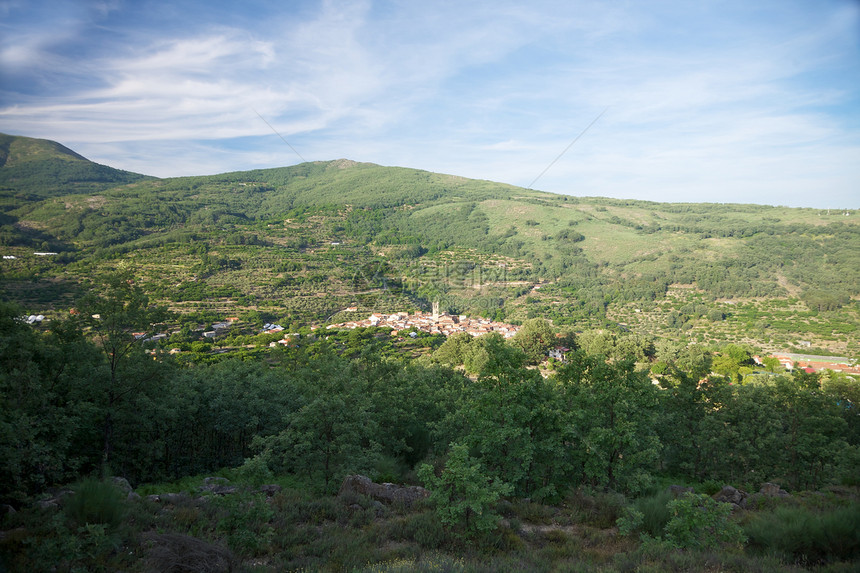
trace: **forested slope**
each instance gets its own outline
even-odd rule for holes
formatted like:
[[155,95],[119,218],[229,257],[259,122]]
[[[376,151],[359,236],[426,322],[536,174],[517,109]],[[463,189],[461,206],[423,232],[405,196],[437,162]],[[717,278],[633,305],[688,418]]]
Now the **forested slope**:
[[[6,176],[0,240],[10,255],[49,250],[60,253],[54,262],[4,263],[5,277],[20,280],[55,280],[44,288],[53,293],[61,283],[71,290],[95,269],[114,267],[119,259],[139,268],[152,293],[162,301],[212,303],[213,309],[265,307],[273,319],[308,322],[323,319],[348,306],[389,311],[428,308],[432,298],[453,313],[478,314],[517,321],[541,315],[558,323],[608,327],[621,323],[667,336],[703,335],[707,325],[717,340],[739,334],[775,348],[805,340],[839,353],[858,352],[850,337],[856,332],[860,279],[860,221],[856,212],[741,205],[668,204],[555,195],[484,181],[341,160],[202,177],[154,179],[112,170],[100,180],[102,168],[53,143],[3,136],[8,159],[0,174],[24,165],[32,177]],[[778,309],[766,301],[780,301],[811,314],[792,327],[764,337],[752,327],[784,323]],[[723,324],[739,304],[757,304],[753,324]],[[25,298],[13,281],[7,295],[39,310],[50,307],[53,295]],[[39,187],[40,180],[73,181],[67,186]],[[326,302],[312,298],[325,291]]]

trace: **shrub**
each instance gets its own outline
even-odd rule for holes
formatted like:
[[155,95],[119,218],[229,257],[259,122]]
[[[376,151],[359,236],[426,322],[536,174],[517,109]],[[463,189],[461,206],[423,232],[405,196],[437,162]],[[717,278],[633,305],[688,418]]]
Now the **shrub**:
[[126,511],[126,506],[123,492],[110,483],[95,479],[86,479],[73,487],[74,494],[69,497],[65,505],[66,515],[79,526],[101,524],[113,528],[119,526],[123,519]]
[[751,548],[780,553],[784,559],[805,562],[815,562],[839,559],[854,559],[860,557],[860,507],[856,505],[824,513],[816,513],[808,509],[799,507],[781,507],[772,512],[758,515],[749,521],[744,528]]
[[739,545],[745,542],[746,536],[738,524],[731,520],[732,508],[730,504],[718,502],[709,496],[702,494],[689,494],[669,502],[667,507],[672,516],[666,525],[666,540],[673,545],[683,548],[715,548],[722,544],[730,544]]
[[626,502],[625,497],[621,494],[613,492],[597,492],[584,488],[572,489],[566,498],[566,505],[577,514],[581,521],[598,528],[607,528],[612,527],[623,513]]
[[643,516],[641,526],[641,530],[648,534],[656,537],[662,534],[671,517],[671,513],[667,505],[675,498],[670,491],[663,491],[650,496],[639,498],[634,502],[634,506]]
[[151,535],[148,540],[153,544],[147,555],[147,567],[153,571],[180,571],[194,573],[202,573],[226,571],[232,571],[236,564],[236,559],[228,549],[207,542],[190,536],[170,533],[172,534]]

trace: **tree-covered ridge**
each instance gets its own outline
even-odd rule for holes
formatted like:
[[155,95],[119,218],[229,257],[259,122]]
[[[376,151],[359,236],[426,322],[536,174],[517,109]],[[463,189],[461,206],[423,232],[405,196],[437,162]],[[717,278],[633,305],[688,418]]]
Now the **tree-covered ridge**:
[[[219,308],[238,303],[242,308],[269,306],[274,319],[316,321],[357,303],[362,310],[428,310],[433,299],[441,300],[445,310],[520,321],[540,315],[560,323],[609,326],[608,317],[627,325],[641,318],[627,313],[664,308],[681,286],[694,298],[683,303],[705,305],[706,311],[673,318],[671,336],[684,335],[683,327],[704,316],[726,318],[712,321],[713,330],[742,336],[725,301],[758,298],[800,302],[827,322],[841,322],[827,334],[815,324],[798,323],[772,344],[796,344],[810,327],[844,353],[857,327],[860,275],[860,226],[855,212],[742,205],[659,204],[651,202],[562,196],[416,170],[340,160],[210,176],[139,180],[132,183],[89,185],[89,192],[43,198],[18,192],[6,198],[0,220],[0,241],[12,256],[37,250],[58,252],[59,265],[3,262],[5,275],[15,280],[63,276],[67,285],[123,259],[146,271],[153,293],[166,302],[210,301]],[[53,179],[55,154],[26,164]],[[357,287],[371,275],[375,293]],[[67,155],[69,166],[94,165]],[[12,297],[26,289],[7,282]],[[755,322],[776,324],[774,315]],[[313,298],[325,291],[325,302]]]

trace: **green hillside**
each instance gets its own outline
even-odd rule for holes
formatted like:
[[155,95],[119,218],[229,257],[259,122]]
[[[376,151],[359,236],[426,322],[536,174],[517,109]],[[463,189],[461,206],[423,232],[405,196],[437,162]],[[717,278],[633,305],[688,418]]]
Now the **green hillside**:
[[76,193],[90,193],[116,185],[144,179],[143,175],[120,170],[94,163],[64,146],[52,141],[9,135],[0,133],[0,200],[5,208],[10,197],[15,196],[19,198],[38,199]]
[[[855,369],[860,352],[860,231],[858,213],[743,205],[668,204],[563,196],[428,172],[340,160],[204,177],[155,179],[99,167],[58,144],[8,136],[2,170],[28,175],[6,178],[0,221],[0,571],[733,571],[855,571],[860,557],[860,390]],[[370,314],[431,309],[435,302],[451,315],[469,315],[470,331],[453,333],[453,316],[353,325]]]
[[[17,260],[2,262],[6,295],[37,311],[69,305],[80,285],[97,272],[122,266],[136,269],[152,295],[182,312],[203,308],[218,313],[262,312],[273,319],[299,323],[324,321],[351,305],[361,312],[426,309],[437,299],[447,311],[517,321],[539,316],[577,328],[631,329],[660,337],[704,342],[743,341],[774,349],[792,349],[801,341],[839,353],[856,353],[860,286],[860,228],[856,212],[724,204],[671,204],[555,195],[501,184],[415,170],[340,160],[201,177],[153,179],[94,164],[58,144],[4,135],[3,210],[0,219],[0,244]],[[34,258],[33,250],[58,252],[52,259]]]

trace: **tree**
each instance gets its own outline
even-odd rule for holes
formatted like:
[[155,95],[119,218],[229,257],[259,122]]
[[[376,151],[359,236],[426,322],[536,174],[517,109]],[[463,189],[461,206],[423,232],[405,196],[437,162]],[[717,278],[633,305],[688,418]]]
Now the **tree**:
[[675,363],[677,367],[685,372],[695,379],[700,380],[706,376],[711,372],[712,360],[712,354],[706,349],[697,345],[692,345],[685,348],[680,351]]
[[769,372],[775,373],[780,366],[780,361],[775,357],[769,356],[762,359],[762,363]]
[[464,364],[470,347],[475,341],[473,335],[463,332],[451,334],[439,348],[435,350],[432,356],[434,361],[454,367]]
[[781,454],[781,412],[770,388],[758,384],[736,385],[722,384],[709,392],[710,411],[703,421],[700,445],[705,466],[704,473],[712,479],[726,480],[732,483],[749,483],[756,484],[777,478],[774,474],[777,459]]
[[263,448],[263,456],[275,471],[295,471],[322,482],[320,489],[328,493],[334,482],[353,470],[367,472],[378,458],[379,446],[377,439],[378,424],[364,379],[340,358],[331,354],[323,354],[312,361],[309,368],[297,373],[293,390],[297,395],[297,409],[287,414],[283,421],[285,428],[276,435],[257,441]]
[[794,488],[815,489],[834,476],[834,466],[846,457],[848,445],[846,441],[847,423],[840,415],[837,404],[828,396],[823,394],[816,388],[804,388],[789,376],[777,376],[773,382],[774,396],[781,407],[782,437],[784,456],[779,460],[783,474],[787,476],[789,485]]
[[544,358],[547,352],[555,342],[555,338],[552,328],[547,320],[541,318],[527,319],[521,327],[510,341],[511,345],[521,350],[526,354],[529,364],[536,365],[540,363]]
[[692,476],[698,479],[703,479],[703,451],[701,447],[702,424],[710,406],[707,399],[706,390],[710,385],[700,384],[698,379],[689,376],[681,371],[674,370],[660,380],[664,391],[660,393],[662,422],[659,426],[661,440],[665,448],[663,458],[669,470],[682,475]]
[[446,463],[439,476],[435,474],[432,466],[424,463],[419,469],[418,476],[431,492],[430,501],[436,505],[437,514],[441,522],[449,527],[462,526],[468,534],[494,528],[499,517],[491,511],[491,507],[501,496],[510,493],[511,487],[500,480],[491,478],[484,469],[479,461],[470,456],[468,447],[464,444],[451,443]]
[[134,282],[131,272],[122,272],[105,276],[99,292],[88,294],[78,301],[77,306],[79,321],[91,336],[96,345],[102,352],[107,362],[109,375],[105,389],[106,408],[103,426],[103,463],[109,463],[112,454],[115,411],[119,403],[141,389],[151,379],[144,372],[130,372],[126,367],[143,353],[143,342],[154,334],[156,325],[163,323],[171,316],[165,308],[151,305],[140,287]]
[[567,442],[574,450],[571,454],[580,467],[583,475],[592,485],[632,492],[640,491],[649,484],[651,470],[658,457],[661,445],[657,436],[658,418],[658,391],[648,378],[647,373],[636,371],[631,360],[608,364],[602,356],[587,356],[581,352],[575,352],[555,376],[566,410],[572,413],[570,423],[575,433]]
[[608,358],[612,355],[615,345],[615,336],[610,332],[593,330],[584,332],[577,338],[581,349],[588,355],[601,355]]
[[78,471],[89,468],[93,465],[90,419],[97,415],[87,397],[86,387],[98,361],[95,351],[78,333],[59,321],[52,321],[50,333],[39,332],[20,319],[23,311],[14,305],[0,301],[0,501],[17,503],[53,483],[66,481],[76,476]]
[[467,444],[491,473],[512,486],[517,495],[541,498],[554,497],[563,489],[563,480],[570,476],[562,459],[565,427],[555,392],[537,370],[524,367],[526,356],[519,350],[505,343],[503,338],[497,335],[484,337],[485,362],[475,383],[467,387],[461,410],[467,429],[462,441]]

